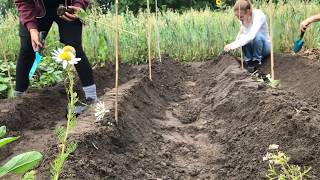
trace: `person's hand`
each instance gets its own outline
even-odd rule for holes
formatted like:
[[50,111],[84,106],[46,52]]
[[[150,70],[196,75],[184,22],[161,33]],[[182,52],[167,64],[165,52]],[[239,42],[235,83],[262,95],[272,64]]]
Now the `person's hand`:
[[231,49],[231,45],[229,44],[225,46],[224,49],[225,52],[229,52]]
[[38,30],[36,29],[30,29],[30,34],[32,46],[34,51],[36,51],[38,47],[41,48],[43,48],[43,45],[41,41],[40,40],[40,34]]
[[303,21],[300,23],[300,31],[304,32],[308,27],[310,24],[309,20],[307,19]]
[[68,12],[68,11],[64,13],[65,14],[59,17],[67,21],[71,22],[76,20],[79,18],[75,15],[79,12],[80,12],[81,8],[79,7],[72,6],[68,6],[68,10],[69,8],[71,12]]

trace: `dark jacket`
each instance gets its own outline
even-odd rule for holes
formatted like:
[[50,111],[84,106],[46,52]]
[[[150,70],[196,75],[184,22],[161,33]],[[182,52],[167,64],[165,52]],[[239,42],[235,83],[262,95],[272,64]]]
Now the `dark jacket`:
[[[45,16],[46,12],[43,0],[14,0],[14,2],[18,10],[20,17],[19,17],[22,24],[26,26],[29,29],[27,30],[33,29],[37,29],[37,22],[36,18],[42,17]],[[89,2],[89,0],[71,0],[72,3],[67,4],[70,5],[72,5],[78,7],[84,8],[84,9],[88,6]]]

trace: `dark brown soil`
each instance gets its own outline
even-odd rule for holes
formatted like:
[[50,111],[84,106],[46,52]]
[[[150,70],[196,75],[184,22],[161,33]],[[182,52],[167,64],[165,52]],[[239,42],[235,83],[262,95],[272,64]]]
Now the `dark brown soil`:
[[[111,111],[103,120],[96,122],[93,106],[79,118],[77,126],[72,133],[72,138],[78,142],[78,148],[70,157],[65,166],[61,179],[87,180],[100,179],[227,179],[265,179],[267,163],[261,160],[270,144],[279,144],[281,149],[291,157],[290,162],[303,166],[312,166],[313,179],[319,179],[320,165],[318,158],[320,154],[320,117],[318,107],[320,102],[317,96],[320,91],[317,79],[320,75],[318,62],[298,56],[276,55],[276,78],[281,80],[282,90],[275,90],[257,83],[255,77],[240,69],[237,60],[233,57],[226,55],[218,59],[202,63],[182,64],[167,58],[153,64],[152,81],[149,81],[147,68],[142,66],[137,67],[123,66],[121,72],[119,125],[115,125],[114,116],[114,88],[114,76],[111,64],[96,73],[100,98]],[[14,150],[29,150],[31,141],[40,150],[46,154],[45,159],[39,170],[39,179],[49,179],[49,165],[56,151],[53,133],[54,126],[63,122],[65,103],[63,89],[53,89],[34,91],[37,99],[29,97],[4,101],[0,106],[9,107],[7,111],[1,113],[1,124],[5,123],[18,134],[29,137],[42,136],[42,141],[38,138],[22,139],[16,144]],[[260,73],[267,74],[269,65],[260,67]]]

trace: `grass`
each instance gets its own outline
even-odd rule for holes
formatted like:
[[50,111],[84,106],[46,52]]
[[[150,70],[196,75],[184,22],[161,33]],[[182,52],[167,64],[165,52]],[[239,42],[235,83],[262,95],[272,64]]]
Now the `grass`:
[[[204,60],[216,56],[223,48],[225,44],[231,42],[235,37],[239,29],[239,24],[230,9],[219,12],[214,12],[208,9],[200,11],[194,10],[189,10],[181,14],[173,11],[168,11],[159,13],[158,18],[158,27],[161,52],[182,61],[195,61]],[[291,50],[294,42],[299,34],[299,25],[302,20],[309,16],[320,12],[320,7],[317,2],[301,2],[297,0],[293,0],[286,4],[280,3],[275,7],[273,19],[274,35],[274,46],[275,52],[283,52]],[[98,22],[90,21],[85,24],[83,39],[83,45],[88,57],[93,64],[102,64],[106,61],[114,61],[114,39],[115,33],[114,28],[110,28],[109,26],[115,26],[113,13],[104,14],[100,13],[98,9],[94,8],[89,11],[89,18]],[[141,12],[136,15],[128,12],[121,15],[120,20],[121,28],[137,34],[138,37],[120,30],[120,60],[124,63],[137,64],[146,63],[148,54],[147,47],[145,20],[145,12]],[[18,21],[17,16],[13,13],[9,13],[4,17],[0,18],[0,34],[7,34],[0,37],[4,45],[5,51],[10,62],[15,63],[19,49],[18,26]],[[320,32],[319,24],[314,24],[307,32],[305,36],[305,48],[318,47],[318,39],[316,38]],[[50,50],[59,46],[57,28],[55,24],[46,41],[46,45],[47,51],[43,52],[48,55]],[[155,28],[155,15],[153,14],[150,21],[152,22],[151,27],[152,57],[157,57],[158,47],[157,41],[158,37]],[[267,4],[255,5],[260,8],[267,14],[269,13]],[[49,66],[51,61],[48,57],[47,60],[43,62],[44,66]],[[14,65],[12,65],[10,73],[15,74]],[[0,56],[0,62],[4,62],[2,56]],[[0,69],[0,73],[8,74]],[[47,83],[35,83],[38,84],[49,84]],[[109,24],[106,26],[102,24]]]

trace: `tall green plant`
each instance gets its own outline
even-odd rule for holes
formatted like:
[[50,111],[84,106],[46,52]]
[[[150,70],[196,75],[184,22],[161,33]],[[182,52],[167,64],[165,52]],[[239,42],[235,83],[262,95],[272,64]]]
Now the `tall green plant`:
[[74,73],[75,75],[74,67],[70,66],[77,63],[80,59],[75,57],[75,49],[70,46],[66,46],[62,49],[60,49],[54,53],[54,58],[58,63],[62,63],[65,70],[66,77],[64,82],[68,98],[68,105],[67,122],[66,127],[57,127],[56,132],[58,138],[59,148],[59,153],[56,158],[53,162],[51,170],[52,178],[54,180],[58,180],[62,170],[63,170],[64,164],[70,154],[76,150],[77,144],[74,142],[69,142],[68,139],[70,131],[75,127],[76,121],[76,116],[75,111],[76,113],[75,105],[78,100],[77,95],[74,89]]

